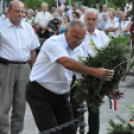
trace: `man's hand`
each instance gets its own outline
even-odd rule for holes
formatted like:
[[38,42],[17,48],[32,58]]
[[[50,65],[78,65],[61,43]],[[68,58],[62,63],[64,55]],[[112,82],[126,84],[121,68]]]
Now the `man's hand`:
[[112,79],[114,74],[114,70],[109,70],[102,68],[97,68],[95,72],[95,75],[96,77],[106,81],[111,81],[111,79]]
[[124,93],[119,91],[115,89],[113,89],[113,90],[108,92],[107,96],[112,99],[118,99],[122,96],[120,95],[124,95]]

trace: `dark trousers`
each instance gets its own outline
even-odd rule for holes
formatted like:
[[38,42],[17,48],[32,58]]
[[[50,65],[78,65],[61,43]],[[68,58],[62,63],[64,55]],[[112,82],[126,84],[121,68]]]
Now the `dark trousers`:
[[49,38],[50,36],[50,34],[48,30],[45,31],[44,34],[41,33],[43,29],[42,28],[38,28],[37,30],[37,34],[39,38]]
[[[89,108],[88,106],[88,122],[89,130],[87,134],[99,134],[100,120],[100,110],[99,110],[96,112],[92,111],[90,106]],[[73,87],[75,88],[71,89],[70,94],[70,102],[73,110],[73,114],[74,118],[78,118],[79,114],[77,111],[77,110],[79,107],[79,103],[77,103],[73,97],[75,92],[76,89],[77,91],[77,87]],[[76,77],[74,75],[72,85],[75,81]],[[77,128],[77,124],[75,124],[76,130]]]
[[[36,82],[29,82],[26,87],[26,99],[30,106],[36,123],[38,128],[40,132],[44,132],[42,131],[50,129],[56,127],[58,127],[57,126],[72,120],[73,119],[72,112],[71,108],[70,103],[68,100],[69,93],[62,95],[57,95],[53,93],[46,89]],[[76,134],[75,124],[74,126],[74,124],[67,127],[66,127],[59,131],[52,133],[55,134]]]

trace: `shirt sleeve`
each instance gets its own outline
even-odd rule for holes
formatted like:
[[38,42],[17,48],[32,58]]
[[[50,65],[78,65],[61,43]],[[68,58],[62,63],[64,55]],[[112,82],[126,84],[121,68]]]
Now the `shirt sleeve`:
[[51,39],[47,41],[43,44],[42,50],[43,50],[46,54],[49,58],[52,64],[53,63],[57,63],[57,60],[62,57],[69,57],[69,56],[65,48],[63,47],[65,46],[62,46],[61,42],[60,42],[55,39]]
[[39,40],[38,39],[35,33],[34,32],[33,28],[31,29],[32,33],[32,41],[31,50],[33,50],[40,46]]

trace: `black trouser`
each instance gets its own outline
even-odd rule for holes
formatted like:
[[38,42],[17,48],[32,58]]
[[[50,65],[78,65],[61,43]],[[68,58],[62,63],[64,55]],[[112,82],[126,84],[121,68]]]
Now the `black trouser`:
[[[35,121],[40,132],[53,128],[59,125],[72,120],[73,119],[72,114],[72,112],[70,104],[68,100],[69,93],[62,95],[57,95],[53,93],[46,89],[36,82],[29,82],[26,87],[26,99],[30,106],[32,111]],[[74,124],[67,127],[65,128],[60,131],[55,132],[52,134],[76,134],[76,130]]]
[[37,34],[39,38],[49,38],[50,36],[50,34],[48,30],[46,30],[43,34],[41,33],[43,29],[42,28],[38,28],[37,30]]
[[[88,122],[89,130],[87,134],[99,134],[100,120],[100,111],[99,110],[96,112],[95,112],[91,110],[91,107],[88,107]],[[79,107],[79,103],[77,103],[73,97],[75,92],[76,89],[77,91],[77,87],[73,87],[75,88],[71,89],[70,94],[70,101],[73,111],[74,118],[76,118],[80,115],[79,114],[77,111],[77,110]],[[76,77],[74,75],[72,85],[75,81]],[[77,124],[75,124],[76,128],[77,130]]]

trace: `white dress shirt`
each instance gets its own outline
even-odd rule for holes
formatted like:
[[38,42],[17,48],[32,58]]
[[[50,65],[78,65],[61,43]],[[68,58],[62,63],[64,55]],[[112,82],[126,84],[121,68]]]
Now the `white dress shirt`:
[[106,24],[106,28],[104,29],[111,28],[118,28],[115,32],[109,32],[109,33],[111,37],[115,37],[118,36],[118,35],[120,31],[119,30],[119,20],[118,19],[114,17],[113,21],[110,20],[112,19],[108,19],[107,23]]
[[[120,23],[121,27],[121,31],[123,31],[127,30],[127,28],[129,24],[131,21],[129,20],[125,20],[127,21],[121,21],[121,25]],[[126,32],[124,33],[130,34],[130,31]]]
[[94,33],[91,35],[90,35],[88,31],[87,32],[85,38],[85,39],[81,44],[83,50],[84,56],[85,57],[87,57],[89,52],[89,54],[92,53],[90,47],[90,45],[88,43],[90,39],[90,36],[92,36],[92,38],[94,42],[98,49],[101,49],[106,46],[106,43],[108,39],[107,35],[103,32],[99,30],[95,29]]
[[45,41],[34,65],[31,72],[30,79],[31,81],[35,81],[37,82],[45,88],[56,94],[64,94],[68,92],[70,88],[70,85],[72,80],[73,72],[68,70],[63,66],[57,62],[58,59],[62,57],[69,57],[75,59],[75,58],[77,59],[76,52],[78,56],[82,56],[83,55],[81,47],[76,48],[75,53],[69,48],[66,40],[64,34],[57,36],[53,36],[47,40]]
[[45,14],[43,11],[38,13],[37,14],[35,18],[35,23],[38,23],[44,27],[46,27],[49,23],[49,22],[52,18],[51,14],[49,12],[45,12]]
[[21,21],[21,24],[17,27],[14,26],[8,18],[0,22],[0,57],[7,59],[11,61],[18,61],[25,62],[29,60],[30,60],[30,51],[35,49],[39,46],[39,42],[36,36],[32,27],[28,24],[23,21]]

